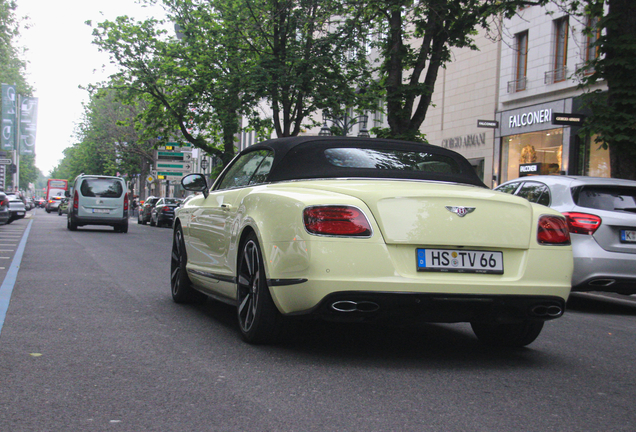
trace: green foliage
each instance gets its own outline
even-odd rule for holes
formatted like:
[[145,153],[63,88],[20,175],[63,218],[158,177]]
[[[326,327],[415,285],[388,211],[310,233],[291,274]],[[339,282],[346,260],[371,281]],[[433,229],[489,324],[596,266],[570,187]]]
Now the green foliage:
[[72,180],[81,173],[101,175],[124,175],[130,178],[138,174],[144,175],[148,172],[149,166],[153,160],[153,146],[157,140],[142,140],[138,133],[139,126],[136,122],[140,112],[145,109],[145,102],[141,100],[134,102],[124,103],[120,100],[118,91],[111,88],[103,88],[90,93],[90,100],[86,105],[83,119],[78,126],[76,134],[78,143],[64,150],[64,158],[51,174],[52,178],[56,178]]
[[417,139],[421,125],[425,119],[432,97],[439,70],[451,59],[451,49],[458,48],[477,49],[474,42],[477,27],[489,28],[492,19],[500,15],[511,16],[523,4],[546,4],[545,0],[532,1],[518,0],[501,1],[497,0],[423,0],[415,3],[410,0],[378,0],[367,2],[365,11],[368,19],[372,20],[381,37],[375,45],[381,52],[380,80],[373,86],[371,93],[385,97],[387,104],[387,116],[390,132],[384,132],[396,138]]
[[26,62],[19,57],[23,53],[15,44],[15,40],[19,35],[19,30],[20,24],[15,15],[16,5],[16,1],[0,0],[0,82],[16,85],[17,92],[25,96],[30,96],[32,92],[31,86],[26,82],[25,75]]
[[41,174],[40,170],[35,166],[35,157],[32,155],[21,155],[19,161],[20,164],[19,169],[19,183],[22,189],[26,189],[29,183],[35,184],[37,180]]
[[[588,90],[583,96],[584,106],[592,113],[579,133],[589,136],[596,136],[596,141],[609,148],[612,177],[632,179],[636,179],[636,82],[633,78],[636,74],[636,3],[631,0],[582,0],[566,3],[565,7],[570,14],[587,24],[584,32],[588,35],[600,32],[595,45],[598,51],[598,57],[590,60],[577,72],[582,81],[581,87]],[[594,87],[603,81],[607,84],[608,90],[603,92]],[[591,27],[595,19],[599,21],[596,27]]]

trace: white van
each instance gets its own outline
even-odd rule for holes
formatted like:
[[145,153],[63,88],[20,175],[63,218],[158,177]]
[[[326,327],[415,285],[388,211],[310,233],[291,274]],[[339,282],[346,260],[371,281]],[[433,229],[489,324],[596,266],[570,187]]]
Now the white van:
[[71,191],[66,193],[69,198],[67,225],[68,230],[75,231],[79,226],[90,225],[106,225],[113,226],[116,232],[128,233],[129,202],[126,184],[123,178],[110,176],[85,175],[81,174],[75,180]]

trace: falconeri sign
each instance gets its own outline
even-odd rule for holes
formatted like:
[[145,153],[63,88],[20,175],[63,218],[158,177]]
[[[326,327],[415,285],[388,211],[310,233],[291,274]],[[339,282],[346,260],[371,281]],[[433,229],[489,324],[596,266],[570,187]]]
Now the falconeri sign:
[[508,124],[509,128],[518,128],[526,126],[530,126],[534,124],[551,123],[552,119],[552,109],[544,109],[540,110],[513,115],[510,114]]

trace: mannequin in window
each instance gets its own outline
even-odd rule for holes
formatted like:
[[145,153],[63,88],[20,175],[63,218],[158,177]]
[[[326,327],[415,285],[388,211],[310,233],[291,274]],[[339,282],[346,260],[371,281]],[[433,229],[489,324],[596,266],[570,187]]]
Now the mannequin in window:
[[521,151],[520,160],[520,164],[522,164],[533,163],[537,161],[537,155],[534,146],[527,144]]

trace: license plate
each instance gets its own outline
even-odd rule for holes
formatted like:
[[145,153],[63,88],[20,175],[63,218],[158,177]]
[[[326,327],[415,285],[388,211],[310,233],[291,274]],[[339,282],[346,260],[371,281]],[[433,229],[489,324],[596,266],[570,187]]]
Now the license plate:
[[621,242],[631,243],[635,243],[636,241],[636,230],[621,230]]
[[110,213],[110,210],[108,209],[93,209],[93,213],[102,213],[106,214]]
[[424,271],[472,273],[504,274],[503,263],[503,253],[499,251],[478,251],[464,250],[434,249],[417,249],[417,271]]
[[17,212],[15,213],[19,216],[21,216],[25,215],[25,212]]

